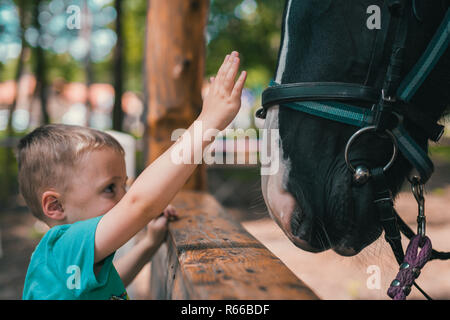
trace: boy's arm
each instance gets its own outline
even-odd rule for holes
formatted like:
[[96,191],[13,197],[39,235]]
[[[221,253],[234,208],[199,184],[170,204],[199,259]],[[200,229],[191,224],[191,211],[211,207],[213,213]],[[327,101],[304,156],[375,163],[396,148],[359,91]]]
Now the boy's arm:
[[[203,155],[203,149],[213,141],[203,141],[203,134],[210,129],[223,130],[233,119],[239,110],[241,95],[246,76],[244,71],[235,84],[235,79],[239,66],[239,59],[236,52],[226,58],[211,86],[208,94],[204,102],[202,112],[198,118],[202,125],[202,133],[194,132],[194,124],[167,150],[144,170],[135,181],[123,198],[108,212],[100,220],[97,227],[95,239],[95,262],[101,261],[119,248],[135,235],[138,231],[145,227],[149,221],[159,215],[185,183],[198,165],[194,161],[194,154]],[[172,161],[172,152],[179,152],[179,150],[191,150],[191,162],[177,164]]]
[[125,287],[127,287],[132,281],[145,264],[149,262],[166,237],[168,222],[171,220],[177,219],[178,215],[175,208],[173,206],[169,205],[160,216],[152,220],[147,226],[146,236],[142,239],[127,253],[116,261],[114,261],[114,265]]
[[135,277],[139,272],[150,260],[161,244],[155,244],[144,238],[137,243],[133,248],[122,257],[115,261],[114,260],[114,265],[125,287],[126,287],[132,282]]

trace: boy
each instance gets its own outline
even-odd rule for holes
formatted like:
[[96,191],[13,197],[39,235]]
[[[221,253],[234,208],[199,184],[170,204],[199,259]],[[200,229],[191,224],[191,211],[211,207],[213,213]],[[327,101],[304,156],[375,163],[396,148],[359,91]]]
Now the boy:
[[[211,85],[198,118],[203,130],[202,135],[194,134],[194,124],[164,153],[143,171],[126,193],[124,188],[126,179],[123,151],[118,143],[107,135],[91,129],[72,126],[51,125],[38,128],[20,141],[18,153],[20,189],[32,212],[50,227],[32,255],[24,286],[23,299],[128,299],[125,288],[163,242],[168,218],[176,215],[169,203],[184,184],[197,166],[194,160],[194,154],[203,154],[202,150],[213,141],[202,138],[213,129],[216,133],[226,128],[239,111],[242,91],[246,77],[245,70],[235,82],[239,66],[238,52],[234,52],[226,57],[215,78],[211,78]],[[136,245],[132,251],[113,265],[112,261],[115,251],[147,225],[147,236]],[[191,150],[191,162],[173,164],[172,153],[179,149]]]

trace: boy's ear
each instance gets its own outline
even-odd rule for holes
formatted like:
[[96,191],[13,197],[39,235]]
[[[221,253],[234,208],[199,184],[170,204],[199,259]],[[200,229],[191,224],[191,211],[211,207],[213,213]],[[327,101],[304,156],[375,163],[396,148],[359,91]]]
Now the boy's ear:
[[62,220],[66,218],[64,210],[61,203],[60,198],[61,197],[59,193],[55,191],[45,191],[42,196],[42,208],[45,215],[47,217],[54,220]]

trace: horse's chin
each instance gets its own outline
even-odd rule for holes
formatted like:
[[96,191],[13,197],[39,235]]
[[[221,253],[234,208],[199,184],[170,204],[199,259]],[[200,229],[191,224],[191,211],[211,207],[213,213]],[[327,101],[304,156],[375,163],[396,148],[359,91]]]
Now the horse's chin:
[[357,255],[360,252],[352,248],[346,247],[335,247],[334,246],[333,251],[342,256],[349,257]]
[[[294,245],[303,250],[316,253],[324,251],[330,248],[323,246],[316,246],[310,243],[310,241],[295,234],[292,228],[292,221],[294,214],[299,214],[297,210],[299,209],[296,199],[289,192],[285,190],[277,183],[278,181],[276,174],[275,176],[262,176],[262,192],[270,215],[283,231],[288,238]],[[306,229],[309,229],[306,225],[301,226]],[[308,233],[313,230],[307,230]]]
[[[288,191],[283,188],[278,175],[271,176],[262,176],[262,192],[270,215],[294,245],[303,250],[314,253],[321,252],[331,249],[338,254],[342,256],[355,256],[367,246],[378,238],[380,234],[379,230],[372,230],[370,225],[364,223],[360,227],[368,232],[360,232],[360,229],[352,230],[347,226],[356,224],[348,220],[357,218],[343,215],[349,214],[349,207],[333,206],[333,214],[328,215],[324,224],[329,226],[327,230],[319,225],[314,217],[314,213],[305,211],[294,196]],[[343,196],[344,191],[342,187],[333,189],[337,191],[331,194],[332,203],[346,203],[354,201],[343,201],[343,199],[349,200],[350,195]],[[354,204],[356,211],[366,212],[368,208],[363,208],[364,202],[358,204]],[[357,219],[360,225],[362,216]],[[340,216],[340,220],[335,218]],[[369,238],[369,234],[374,235]],[[346,191],[351,193],[350,189]]]

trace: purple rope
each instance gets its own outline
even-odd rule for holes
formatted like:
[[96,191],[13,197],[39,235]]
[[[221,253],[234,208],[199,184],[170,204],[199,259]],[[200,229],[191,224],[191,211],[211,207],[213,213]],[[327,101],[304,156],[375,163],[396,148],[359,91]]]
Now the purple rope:
[[[427,236],[421,237],[420,235],[416,235],[411,239],[406,251],[404,261],[400,266],[400,269],[396,277],[392,282],[387,293],[394,300],[405,300],[407,295],[410,293],[412,286],[416,278],[420,275],[420,271],[429,260],[431,258],[432,248],[431,240]],[[419,247],[423,248],[418,252]]]

